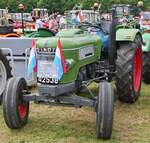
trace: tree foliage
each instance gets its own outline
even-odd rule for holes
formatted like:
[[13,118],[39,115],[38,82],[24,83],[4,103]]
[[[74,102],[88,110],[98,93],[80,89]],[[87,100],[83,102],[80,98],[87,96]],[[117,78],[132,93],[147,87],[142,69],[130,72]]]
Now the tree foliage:
[[[0,8],[4,8],[8,7],[9,11],[12,12],[18,12],[18,5],[19,3],[23,3],[25,7],[25,12],[29,12],[34,8],[40,7],[41,8],[47,8],[50,13],[57,10],[58,11],[63,12],[63,11],[72,9],[76,3],[82,3],[83,7],[83,9],[91,9],[91,8],[95,2],[102,3],[102,10],[106,11],[106,10],[110,9],[111,5],[117,3],[121,3],[132,4],[136,5],[138,1],[139,0],[0,0]],[[144,0],[144,8],[145,8],[150,10],[150,1],[148,0]]]

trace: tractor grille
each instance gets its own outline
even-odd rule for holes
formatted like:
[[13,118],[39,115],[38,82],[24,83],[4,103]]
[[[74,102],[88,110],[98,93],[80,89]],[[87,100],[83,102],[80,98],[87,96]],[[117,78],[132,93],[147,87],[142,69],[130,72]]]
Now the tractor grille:
[[55,56],[56,48],[41,48],[37,49],[37,54],[38,60],[42,60],[53,61]]
[[50,61],[54,61],[54,59],[55,55],[45,54],[37,54],[38,60],[38,61],[43,60]]
[[40,86],[40,84],[53,85],[57,85],[59,83],[58,78],[57,68],[55,64],[54,65],[55,50],[53,49],[47,50],[47,48],[46,48],[42,50],[41,49],[37,51],[38,65],[37,77],[37,81],[39,84]]

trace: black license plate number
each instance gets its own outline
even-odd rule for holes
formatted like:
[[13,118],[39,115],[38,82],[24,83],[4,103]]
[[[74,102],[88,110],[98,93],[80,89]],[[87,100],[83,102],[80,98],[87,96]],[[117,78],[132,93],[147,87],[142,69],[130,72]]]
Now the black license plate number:
[[57,85],[59,82],[58,78],[51,78],[41,77],[37,77],[37,82],[39,83],[53,85]]

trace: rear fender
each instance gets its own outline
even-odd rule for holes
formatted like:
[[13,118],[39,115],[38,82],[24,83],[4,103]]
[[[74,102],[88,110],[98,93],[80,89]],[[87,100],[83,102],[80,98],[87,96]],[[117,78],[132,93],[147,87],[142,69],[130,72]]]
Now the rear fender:
[[136,35],[139,34],[141,35],[138,29],[118,29],[116,33],[116,41],[131,41],[131,42],[135,40]]

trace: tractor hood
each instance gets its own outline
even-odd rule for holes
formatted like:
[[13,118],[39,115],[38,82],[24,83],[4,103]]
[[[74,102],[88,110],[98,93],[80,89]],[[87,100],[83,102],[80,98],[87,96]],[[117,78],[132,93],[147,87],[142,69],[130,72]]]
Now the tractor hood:
[[56,36],[59,37],[70,37],[79,36],[84,33],[83,32],[81,29],[62,29],[62,30],[58,32]]
[[76,79],[80,68],[84,66],[95,62],[99,60],[101,55],[102,45],[102,43],[99,37],[95,34],[96,35],[88,34],[84,34],[81,30],[77,29],[73,29],[69,30],[67,29],[68,30],[63,30],[58,33],[57,36],[53,37],[45,38],[38,39],[36,43],[36,47],[38,52],[38,58],[39,60],[43,59],[47,59],[52,62],[54,61],[54,57],[55,55],[54,53],[57,46],[58,39],[60,38],[60,40],[62,47],[65,61],[67,64],[69,69],[67,73],[63,74],[63,76],[60,82],[61,84],[74,82]]
[[60,38],[63,50],[64,49],[71,49],[78,48],[83,46],[90,45],[97,46],[97,45],[101,46],[101,41],[100,41],[98,36],[89,34],[83,34],[83,32],[81,30],[77,29],[69,29],[71,30],[66,29],[68,30],[63,30],[58,33],[57,36],[48,38],[44,38],[37,40],[37,44],[36,47],[39,48],[56,48],[57,44],[58,38]]
[[150,50],[150,33],[145,33],[142,35],[143,41],[143,42],[146,44],[142,46],[143,53],[144,52],[149,52]]

